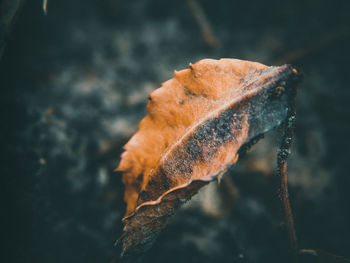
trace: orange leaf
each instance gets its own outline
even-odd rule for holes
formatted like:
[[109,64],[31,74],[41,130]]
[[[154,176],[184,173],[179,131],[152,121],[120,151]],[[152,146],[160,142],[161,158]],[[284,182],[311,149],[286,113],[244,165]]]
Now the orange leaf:
[[139,130],[124,147],[125,151],[122,155],[122,159],[117,170],[123,173],[123,182],[125,186],[125,200],[127,204],[124,232],[119,240],[124,248],[122,254],[128,254],[148,247],[177,207],[192,197],[203,186],[214,179],[220,179],[227,169],[237,161],[239,150],[250,144],[258,137],[281,124],[287,116],[290,95],[299,79],[297,70],[288,65],[277,67],[269,67],[259,63],[232,59],[223,59],[217,60],[205,59],[189,65],[189,69],[174,72],[175,77],[163,83],[161,88],[155,90],[150,95],[147,107],[148,115],[139,123]]

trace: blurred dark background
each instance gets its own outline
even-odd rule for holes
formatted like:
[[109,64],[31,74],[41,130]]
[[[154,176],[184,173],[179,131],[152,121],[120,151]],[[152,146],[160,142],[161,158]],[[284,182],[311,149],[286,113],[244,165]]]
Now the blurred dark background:
[[[148,93],[173,76],[171,71],[182,69],[203,58],[216,58],[227,57],[256,61],[269,65],[289,63],[296,65],[304,72],[304,80],[299,89],[296,136],[289,164],[289,179],[292,203],[299,242],[302,248],[317,248],[350,258],[350,176],[349,172],[350,96],[349,76],[350,18],[350,1],[279,1],[275,0],[229,1],[220,0],[176,1],[148,0],[133,1],[109,0],[49,0],[45,17],[40,0],[16,1],[24,4],[19,8],[2,0],[1,5],[0,48],[3,52],[0,59],[1,159],[1,240],[1,262],[73,262],[77,263],[108,262],[118,253],[113,245],[122,229],[121,219],[124,213],[123,188],[120,175],[114,172],[124,145],[137,128],[137,124],[145,114]],[[288,244],[274,171],[279,132],[275,131],[257,144],[230,172],[221,185],[213,184],[204,190],[178,213],[159,237],[151,250],[146,252],[140,262],[285,262]],[[15,20],[4,15],[16,13]]]

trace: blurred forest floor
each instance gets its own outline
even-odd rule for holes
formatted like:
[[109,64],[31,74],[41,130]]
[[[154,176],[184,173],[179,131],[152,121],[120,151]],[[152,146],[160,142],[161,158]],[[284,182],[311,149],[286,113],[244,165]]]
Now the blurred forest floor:
[[[275,0],[257,1],[199,1],[217,43],[215,48],[205,42],[196,17],[186,1],[141,0],[137,1],[48,0],[48,15],[43,15],[41,1],[28,0],[23,7],[11,32],[6,39],[6,46],[0,61],[1,151],[3,207],[1,212],[4,262],[71,262],[78,263],[109,262],[116,254],[113,244],[122,229],[121,219],[125,210],[121,177],[113,171],[118,164],[123,145],[137,129],[137,124],[145,114],[145,106],[148,94],[173,75],[173,70],[180,70],[201,59],[226,57],[257,61],[268,65],[290,63],[299,67],[306,75],[298,93],[296,136],[289,163],[289,183],[297,233],[302,248],[319,248],[350,258],[350,178],[349,174],[350,90],[348,79],[350,36],[350,1],[279,1]],[[232,168],[221,185],[213,183],[180,210],[140,262],[283,262],[288,244],[274,172],[276,167],[275,159],[279,134],[277,130],[262,140]]]

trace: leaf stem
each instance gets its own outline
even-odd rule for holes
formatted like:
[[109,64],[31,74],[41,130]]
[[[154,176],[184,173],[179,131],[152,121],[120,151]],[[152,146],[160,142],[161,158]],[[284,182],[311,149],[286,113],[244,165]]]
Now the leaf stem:
[[281,165],[281,173],[280,171],[281,179],[280,184],[282,196],[282,204],[287,227],[288,231],[289,239],[291,250],[291,252],[296,259],[297,261],[298,249],[299,251],[296,233],[294,223],[292,212],[290,204],[289,197],[287,181],[287,164],[286,162]]
[[291,98],[289,102],[288,112],[281,144],[277,157],[277,161],[278,171],[277,173],[280,178],[280,185],[282,204],[283,209],[287,227],[290,245],[291,254],[294,262],[298,262],[298,256],[299,250],[295,228],[294,223],[289,197],[288,189],[287,172],[287,160],[290,153],[290,149],[294,132],[295,123],[296,115],[296,87],[291,87]]

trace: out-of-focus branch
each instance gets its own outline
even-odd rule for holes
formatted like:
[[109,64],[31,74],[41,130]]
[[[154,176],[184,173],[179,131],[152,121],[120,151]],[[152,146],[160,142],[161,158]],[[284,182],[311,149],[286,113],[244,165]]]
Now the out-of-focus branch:
[[[326,251],[321,250],[317,249],[302,249],[298,252],[301,257],[305,257],[308,261],[309,261],[310,257],[317,259],[317,262],[324,263],[350,263],[350,260],[345,258],[344,257],[332,254]],[[308,257],[306,257],[304,256],[310,256]]]
[[313,37],[314,40],[304,46],[288,52],[282,56],[272,61],[272,64],[277,65],[281,65],[287,63],[295,63],[305,58],[318,53],[322,51],[330,46],[335,43],[350,35],[350,26],[344,26],[335,29],[317,37]]
[[193,16],[201,30],[203,38],[205,44],[212,48],[214,48],[218,46],[218,41],[214,34],[211,26],[202,8],[197,0],[188,0],[188,5],[191,11]]
[[4,51],[6,42],[6,39],[13,26],[17,16],[19,12],[25,1],[26,0],[3,0],[0,4],[0,60],[2,57],[2,55]]
[[47,15],[47,6],[48,0],[43,0],[43,10],[45,15]]

